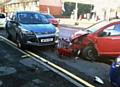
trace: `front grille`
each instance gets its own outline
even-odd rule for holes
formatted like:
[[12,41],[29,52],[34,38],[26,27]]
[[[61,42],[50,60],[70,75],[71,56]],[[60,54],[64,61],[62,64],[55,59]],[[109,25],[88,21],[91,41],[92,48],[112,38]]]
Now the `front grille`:
[[[29,38],[29,41],[28,39],[29,44],[39,46],[43,46],[54,45],[55,43],[55,37],[44,37],[40,38],[36,39],[38,38]],[[52,40],[54,41],[49,41],[43,42],[45,41],[41,42],[41,39],[49,39],[50,38],[54,38]]]
[[33,42],[37,42],[37,38],[33,38],[29,39],[29,41]]
[[40,43],[39,46],[43,46],[54,45],[56,43],[52,42],[47,42],[49,43]]
[[34,32],[37,34],[52,34],[56,32],[52,31],[50,32]]

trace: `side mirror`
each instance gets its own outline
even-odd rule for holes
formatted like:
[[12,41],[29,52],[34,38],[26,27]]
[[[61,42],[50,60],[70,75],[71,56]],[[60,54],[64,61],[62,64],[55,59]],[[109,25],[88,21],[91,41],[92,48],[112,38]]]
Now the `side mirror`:
[[18,23],[14,20],[10,20],[10,23]]
[[101,31],[103,32],[98,33],[98,37],[101,37],[106,35],[108,33]]

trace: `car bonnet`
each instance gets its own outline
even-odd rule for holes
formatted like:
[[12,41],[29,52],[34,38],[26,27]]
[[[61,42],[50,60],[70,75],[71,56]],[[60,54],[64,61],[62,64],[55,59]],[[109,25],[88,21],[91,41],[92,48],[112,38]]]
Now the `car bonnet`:
[[23,24],[22,23],[21,28],[28,30],[30,30],[34,32],[52,32],[50,31],[55,32],[56,31],[55,27],[51,24]]

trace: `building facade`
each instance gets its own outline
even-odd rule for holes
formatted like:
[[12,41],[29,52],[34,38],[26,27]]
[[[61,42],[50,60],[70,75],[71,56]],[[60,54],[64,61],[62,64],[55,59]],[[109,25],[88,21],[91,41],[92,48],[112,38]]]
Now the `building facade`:
[[62,13],[62,4],[61,0],[51,0],[53,1],[49,0],[5,0],[6,4],[1,8],[3,10],[0,10],[0,11],[8,13],[8,12],[16,10],[29,10],[36,11],[40,12],[49,13],[53,15],[61,15]]

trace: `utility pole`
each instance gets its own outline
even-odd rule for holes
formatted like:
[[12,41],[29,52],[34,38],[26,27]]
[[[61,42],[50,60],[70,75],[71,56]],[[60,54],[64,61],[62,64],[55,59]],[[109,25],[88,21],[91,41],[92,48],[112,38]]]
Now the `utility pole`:
[[75,9],[75,13],[74,17],[77,22],[78,9],[78,2],[76,1]]

